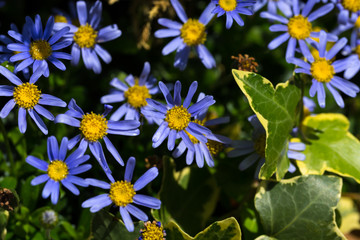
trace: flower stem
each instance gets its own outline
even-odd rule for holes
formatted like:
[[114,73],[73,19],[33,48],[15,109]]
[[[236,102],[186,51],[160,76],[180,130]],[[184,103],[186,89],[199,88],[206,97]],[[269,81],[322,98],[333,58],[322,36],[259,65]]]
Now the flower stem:
[[0,121],[0,130],[3,136],[6,149],[8,158],[10,163],[10,171],[12,171],[13,170],[15,166],[14,165],[14,160],[10,145],[9,139],[2,119]]

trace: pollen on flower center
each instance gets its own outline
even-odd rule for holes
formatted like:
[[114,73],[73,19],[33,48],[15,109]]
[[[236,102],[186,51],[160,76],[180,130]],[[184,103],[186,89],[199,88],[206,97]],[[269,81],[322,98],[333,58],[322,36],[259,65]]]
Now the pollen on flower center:
[[29,109],[33,108],[34,106],[38,104],[41,94],[41,92],[36,85],[28,83],[23,83],[22,85],[18,85],[18,86],[14,88],[13,97],[14,95],[14,100],[17,105],[22,108]]
[[360,45],[357,45],[355,49],[355,53],[359,56],[360,59]]
[[312,24],[307,20],[309,19],[301,15],[297,15],[289,19],[288,26],[288,32],[292,38],[294,38],[300,40],[305,39],[309,37],[312,30]]
[[188,111],[187,109],[182,106],[174,106],[174,107],[167,111],[165,119],[168,123],[169,128],[174,129],[179,131],[183,130],[187,127],[190,122],[191,115]]
[[33,41],[30,45],[30,54],[34,60],[42,60],[46,59],[51,55],[52,51],[50,44],[50,43],[44,40],[35,40],[37,41]]
[[356,21],[355,24],[356,29],[357,28],[360,28],[360,16],[359,16]]
[[360,11],[360,1],[358,0],[343,0],[341,1],[344,8],[350,11],[355,12]]
[[65,16],[61,15],[55,15],[54,20],[55,23],[59,23],[57,22],[63,23],[67,23],[67,20]]
[[330,82],[333,77],[335,73],[334,67],[332,66],[330,61],[329,61],[324,58],[320,58],[311,64],[311,68],[310,70],[313,77],[315,79],[319,82],[321,82],[325,83]]
[[235,0],[219,0],[219,2],[218,3],[221,8],[226,11],[231,11],[235,10],[237,5],[237,1]]
[[[199,140],[195,137],[185,130],[185,132],[188,136],[192,143],[195,144],[199,143]],[[198,124],[202,126],[204,126],[205,121],[200,120],[196,119],[191,122],[193,122]]]
[[266,136],[267,135],[263,134],[258,137],[258,138],[254,140],[254,148],[255,150],[261,157],[265,157],[265,152],[266,140]]
[[130,105],[135,108],[139,108],[143,107],[147,105],[146,98],[151,98],[151,96],[147,87],[145,86],[140,86],[136,84],[134,85],[135,86],[129,87],[127,91],[125,91],[124,95]]
[[107,133],[108,126],[107,125],[107,120],[102,115],[91,112],[84,115],[80,123],[80,129],[82,132],[86,140],[93,142],[95,142],[104,137]]
[[217,141],[211,140],[209,139],[206,144],[208,149],[211,154],[215,156],[224,149],[224,147],[223,143]]
[[117,181],[113,183],[111,183],[109,196],[113,203],[118,206],[123,207],[133,202],[133,198],[136,193],[134,189],[132,184],[130,182],[121,180],[122,181]]
[[82,48],[84,47],[89,48],[93,48],[96,43],[96,39],[98,34],[98,32],[93,29],[87,22],[86,25],[84,25],[80,26],[76,32],[74,34],[74,41]]
[[68,171],[68,167],[66,163],[62,161],[58,160],[53,160],[48,166],[47,173],[50,178],[51,179],[55,181],[60,181],[66,178],[69,172]]
[[202,44],[206,41],[206,37],[207,35],[205,31],[205,25],[201,23],[196,19],[187,19],[189,20],[185,23],[184,23],[180,30],[181,34],[181,38],[183,39],[184,43],[188,45],[189,46],[195,46],[201,44]]
[[140,230],[141,236],[139,239],[144,240],[161,240],[165,239],[166,234],[160,222],[152,221],[154,222],[152,222],[149,221],[144,224],[144,228]]

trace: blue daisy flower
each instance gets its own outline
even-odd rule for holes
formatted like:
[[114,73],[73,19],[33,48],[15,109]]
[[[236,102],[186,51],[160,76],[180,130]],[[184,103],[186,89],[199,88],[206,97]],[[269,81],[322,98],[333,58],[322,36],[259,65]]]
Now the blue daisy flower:
[[74,65],[78,65],[81,55],[87,69],[91,69],[97,74],[101,73],[102,67],[98,56],[107,64],[111,62],[112,58],[109,52],[100,46],[101,43],[113,40],[121,36],[121,32],[116,24],[109,25],[103,28],[100,28],[99,24],[101,20],[102,8],[102,2],[97,0],[88,12],[86,2],[82,1],[76,2],[78,18],[80,25],[79,27],[72,24],[66,23],[55,23],[55,30],[65,27],[70,27],[69,34],[66,35],[66,39],[72,41],[73,43],[71,51],[72,59],[71,63]]
[[111,173],[111,172],[107,163],[105,157],[100,140],[103,139],[108,150],[116,160],[123,166],[124,163],[119,153],[107,136],[109,134],[131,136],[137,136],[140,132],[138,128],[140,126],[140,122],[135,120],[131,120],[115,121],[106,119],[107,114],[112,110],[112,106],[108,105],[104,105],[105,110],[103,114],[85,113],[76,103],[72,98],[68,105],[69,110],[64,114],[57,115],[54,123],[63,123],[80,129],[81,133],[69,140],[68,148],[72,149],[76,144],[80,142],[79,147],[84,153],[88,147],[105,172]]
[[75,175],[77,175],[87,171],[93,167],[89,164],[82,164],[90,158],[88,155],[83,155],[80,151],[76,150],[66,158],[68,139],[64,136],[59,147],[57,140],[53,135],[47,139],[47,150],[50,163],[49,163],[34,156],[29,156],[26,158],[26,162],[34,167],[46,172],[48,172],[34,178],[30,184],[34,186],[46,182],[42,192],[42,197],[45,199],[51,195],[51,201],[53,204],[57,204],[59,197],[60,187],[60,183],[75,195],[79,195],[79,191],[75,184],[86,188],[89,184],[83,179]]
[[132,185],[131,182],[136,161],[134,157],[130,157],[127,162],[125,170],[124,180],[119,181],[115,181],[113,177],[109,174],[107,175],[111,183],[106,182],[90,178],[85,179],[90,185],[109,190],[109,193],[102,194],[87,200],[82,203],[82,208],[90,208],[90,211],[94,213],[112,204],[116,207],[119,207],[119,212],[126,227],[129,232],[134,232],[134,226],[130,214],[142,221],[147,221],[148,219],[147,215],[137,207],[133,205],[135,204],[155,209],[160,209],[161,201],[153,197],[136,193],[145,187],[145,186],[156,178],[158,174],[158,170],[155,166],[148,170]]
[[341,24],[345,24],[349,22],[354,23],[357,21],[360,15],[360,2],[356,0],[342,0],[338,3],[336,4],[340,12],[338,15],[338,22]]
[[308,59],[309,63],[308,63],[301,59],[291,58],[288,61],[300,67],[295,69],[295,73],[303,73],[312,76],[312,83],[309,94],[312,98],[317,94],[318,103],[323,109],[325,106],[325,98],[326,96],[324,87],[324,83],[335,99],[336,103],[342,108],[344,107],[344,102],[341,96],[335,88],[336,88],[350,97],[355,97],[359,90],[358,86],[334,74],[344,71],[348,67],[349,59],[345,59],[337,60],[333,62],[331,61],[341,49],[343,49],[347,42],[347,38],[342,38],[338,41],[335,44],[329,51],[326,51],[327,35],[325,31],[321,30],[319,42],[316,47],[319,52],[319,59],[314,60]]
[[[240,171],[244,171],[257,162],[258,162],[254,176],[257,178],[260,171],[261,166],[265,163],[265,154],[266,138],[266,134],[265,130],[258,119],[256,115],[253,115],[248,118],[248,120],[254,128],[252,137],[252,141],[241,140],[239,141],[233,141],[234,150],[228,152],[228,157],[235,157],[242,156],[250,154],[239,165]],[[306,157],[301,151],[305,151],[305,144],[300,142],[289,142],[288,146],[287,157],[291,159],[303,161]],[[292,173],[296,170],[295,166],[291,163],[290,163],[288,171]]]
[[174,66],[183,71],[186,67],[191,47],[194,47],[198,55],[205,67],[209,69],[215,67],[216,65],[215,59],[204,45],[207,35],[206,30],[206,26],[214,15],[212,12],[215,7],[215,3],[210,3],[202,13],[199,19],[188,18],[183,8],[178,0],[170,0],[170,1],[182,23],[164,18],[158,19],[158,23],[163,26],[169,28],[155,31],[155,37],[159,38],[176,37],[165,46],[162,51],[162,55],[167,55],[171,52],[176,51]]
[[150,108],[149,110],[142,109],[142,114],[149,118],[159,119],[156,121],[161,122],[152,139],[153,142],[152,147],[157,148],[168,137],[167,147],[171,152],[175,146],[175,140],[180,137],[184,142],[187,148],[192,151],[196,151],[194,145],[187,134],[191,134],[195,138],[204,143],[207,143],[207,136],[212,134],[211,130],[191,120],[199,113],[210,106],[215,103],[215,101],[212,96],[206,96],[200,101],[190,106],[192,98],[196,91],[198,85],[196,81],[193,82],[190,87],[186,97],[182,103],[181,94],[181,85],[180,81],[176,81],[174,88],[174,97],[172,97],[170,91],[162,81],[159,82],[159,87],[163,94],[167,103],[167,106],[155,100],[148,98],[147,102]]
[[[20,42],[15,40],[15,41],[5,35],[0,35],[0,42],[1,42],[5,45],[0,45],[0,63],[7,61],[9,62],[11,57],[18,53],[13,51],[12,51],[7,48],[7,45],[11,43],[20,43]],[[29,68],[27,67],[25,67],[22,71],[25,78],[28,79],[30,76]],[[11,30],[15,32],[19,33],[19,31],[15,24],[11,24],[10,27]],[[25,31],[28,31],[28,29],[25,24],[22,30],[22,34],[25,34]],[[16,75],[17,73],[16,69],[17,65],[21,62],[15,64],[14,74],[15,73]]]
[[291,17],[292,15],[291,4],[291,0],[258,0],[253,6],[253,11],[256,12],[258,11],[266,5],[267,5],[267,12],[274,14],[277,14],[279,9],[286,17]]
[[[127,101],[121,106],[111,115],[110,120],[117,121],[125,116],[125,120],[140,120],[140,111],[143,109],[148,109],[148,105],[146,101],[147,98],[152,98],[152,96],[159,93],[160,91],[157,85],[157,81],[150,73],[150,64],[147,62],[145,62],[144,67],[141,74],[139,78],[134,78],[134,76],[130,74],[125,79],[126,84],[121,81],[117,78],[112,79],[110,85],[116,88],[108,95],[103,96],[101,99],[101,104],[122,102]],[[153,122],[153,118],[147,118],[148,122],[151,123]]]
[[311,13],[311,11],[316,3],[316,0],[309,0],[304,6],[300,14],[300,8],[298,0],[293,0],[293,8],[292,17],[288,17],[286,18],[280,15],[267,12],[263,12],[259,15],[270,20],[278,21],[282,24],[275,24],[270,27],[270,31],[275,32],[285,32],[273,40],[268,44],[268,48],[272,50],[276,48],[288,40],[288,44],[286,52],[286,59],[294,57],[297,44],[298,41],[300,48],[300,50],[307,59],[314,60],[306,43],[312,43],[311,37],[314,38],[318,38],[319,33],[313,31],[312,22],[318,18],[327,14],[334,8],[334,4],[330,3],[323,6],[316,10]]
[[347,56],[348,62],[347,68],[345,70],[344,74],[344,78],[349,79],[351,79],[359,72],[360,68],[360,40],[358,37],[357,31],[353,31],[353,33],[351,36],[350,44],[344,47],[343,51],[342,52],[343,55]]
[[245,7],[250,7],[254,5],[255,1],[250,0],[246,1],[242,0],[212,0],[212,2],[217,5],[216,6],[212,13],[217,14],[217,18],[225,14],[226,12],[226,29],[230,29],[233,23],[234,19],[240,27],[244,25],[244,21],[242,19],[239,14],[249,15],[253,15],[253,11]]
[[[231,139],[221,135],[215,134],[208,134],[206,143],[200,141],[190,134],[186,132],[194,146],[194,151],[187,148],[187,146],[183,140],[179,144],[175,149],[172,155],[175,159],[179,157],[188,149],[186,157],[186,164],[191,165],[195,156],[197,166],[201,169],[204,165],[204,158],[209,167],[214,167],[214,163],[213,156],[215,156],[227,145],[231,144]],[[208,127],[229,122],[229,117],[225,117],[208,120],[206,118],[207,108],[200,112],[196,115],[192,121],[202,126]],[[200,93],[198,97],[197,102],[201,101],[205,97],[205,93]]]
[[0,112],[0,118],[6,118],[12,109],[17,105],[19,110],[18,111],[18,126],[21,133],[25,133],[27,128],[26,113],[28,113],[42,132],[45,134],[49,133],[45,124],[38,114],[46,118],[52,122],[55,118],[52,113],[47,110],[40,105],[45,105],[61,107],[66,107],[66,103],[60,99],[51,95],[42,93],[41,92],[38,87],[35,83],[39,76],[33,78],[34,74],[31,78],[30,82],[23,83],[17,76],[3,66],[0,66],[0,73],[16,86],[0,85],[0,96],[14,97],[7,102]]
[[57,8],[52,9],[53,14],[55,23],[70,23],[68,24],[78,25],[78,20],[77,22],[78,17],[77,16],[76,5],[75,1],[71,1],[68,1],[68,8],[70,12],[70,15],[69,13]]
[[16,71],[21,71],[27,67],[32,66],[33,72],[40,71],[45,77],[49,77],[49,70],[48,61],[52,63],[57,68],[63,71],[67,68],[59,59],[71,60],[71,54],[56,51],[71,45],[71,41],[67,41],[62,38],[71,28],[66,27],[62,29],[53,35],[52,35],[54,23],[54,19],[51,15],[48,20],[44,32],[40,16],[36,15],[34,23],[30,17],[26,17],[26,26],[28,29],[23,35],[13,30],[8,31],[8,34],[20,43],[11,43],[7,45],[7,48],[12,51],[19,52],[11,57],[9,61],[13,62],[22,61],[15,67]]

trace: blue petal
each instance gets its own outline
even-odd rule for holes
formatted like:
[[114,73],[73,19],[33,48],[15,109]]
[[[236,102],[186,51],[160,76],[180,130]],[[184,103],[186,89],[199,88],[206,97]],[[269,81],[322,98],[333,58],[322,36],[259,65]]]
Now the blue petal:
[[69,181],[68,180],[67,178],[63,179],[61,182],[63,185],[65,187],[75,195],[79,195],[80,193],[80,192],[76,186]]
[[135,120],[129,120],[115,121],[109,120],[108,123],[108,128],[112,130],[130,130],[138,128],[140,126],[140,122]]
[[308,21],[311,22],[322,16],[326,15],[328,13],[334,8],[334,4],[330,3],[328,4],[323,6],[311,13],[308,17]]
[[53,180],[49,179],[45,185],[42,192],[42,197],[45,199],[49,197],[52,191],[53,186],[55,182]]
[[341,51],[346,44],[347,43],[347,39],[345,37],[341,38],[339,41],[338,40],[335,44],[325,55],[325,56],[327,60],[331,60],[332,58],[336,56],[337,53]]
[[67,150],[68,144],[68,139],[67,137],[63,137],[61,143],[59,151],[59,160],[60,160],[64,161],[66,157]]
[[80,174],[89,170],[89,168],[90,170],[92,166],[89,164],[86,164],[82,165],[75,167],[71,169],[69,169],[69,173],[72,175],[75,175]]
[[195,155],[196,163],[199,168],[202,168],[204,165],[204,159],[202,151],[201,151],[199,146],[200,144],[198,143],[196,144],[194,144],[195,150]]
[[196,49],[199,55],[199,57],[202,62],[207,69],[210,69],[215,67],[216,65],[215,59],[214,58],[208,50],[204,45],[201,44],[196,46]]
[[121,30],[119,30],[116,24],[114,24],[103,28],[99,30],[97,40],[98,44],[99,43],[110,41],[115,39],[121,36],[122,33]]
[[43,40],[47,41],[49,39],[51,32],[52,34],[54,23],[54,17],[52,16],[51,15],[48,19],[46,26],[44,30],[44,32],[43,37],[42,35]]
[[39,169],[43,171],[47,171],[48,165],[48,163],[40,159],[30,155],[26,158],[26,162],[34,167]]
[[[84,208],[88,208],[93,206],[98,205],[105,202],[108,202],[108,200],[112,201],[111,200],[108,196],[108,194],[102,194],[100,195],[99,195],[95,197],[89,199],[83,202],[81,206]],[[109,204],[110,205],[112,202],[109,203]]]
[[188,19],[188,18],[183,8],[179,2],[178,0],[170,0],[171,3],[174,8],[175,11],[182,22],[185,23]]
[[176,29],[180,30],[183,25],[180,23],[179,22],[164,18],[159,18],[158,21],[159,24],[168,28],[172,29]]
[[193,117],[195,115],[204,109],[207,108],[215,103],[215,101],[212,96],[206,96],[205,98],[189,107],[188,110],[188,112],[192,114]]
[[180,36],[178,37],[177,37],[172,40],[162,49],[162,53],[163,55],[167,55],[176,50],[183,44],[183,40]]
[[205,24],[203,25],[207,25],[212,18],[213,18],[215,14],[211,12],[215,9],[216,5],[212,2],[210,2],[207,6],[202,13],[199,18],[199,22]]
[[271,50],[275,49],[276,48],[286,41],[290,38],[290,36],[287,32],[285,33],[284,33],[274,39],[268,44],[268,48]]
[[239,165],[239,167],[240,171],[244,171],[245,170],[254,164],[260,157],[257,153],[254,153],[250,155],[243,160]]
[[87,10],[86,3],[83,1],[78,1],[76,4],[77,9],[77,13],[80,25],[85,25],[87,22]]
[[177,131],[175,129],[171,129],[170,133],[169,133],[167,146],[169,151],[172,151],[174,149],[175,145],[176,138],[177,134]]
[[303,15],[305,17],[309,16],[308,15],[311,11],[313,7],[316,3],[316,0],[309,0],[311,1],[307,1],[303,9],[302,10],[301,15]]
[[124,91],[128,90],[128,86],[117,78],[113,78],[110,83],[110,85],[124,92]]
[[185,151],[187,149],[185,144],[184,141],[181,141],[180,143],[174,151],[173,150],[172,156],[175,158],[177,158],[181,156]]
[[106,182],[95,179],[90,178],[86,178],[85,180],[89,185],[97,187],[104,189],[110,189],[110,184]]
[[88,187],[89,185],[89,184],[86,180],[76,176],[68,175],[66,179],[70,182],[77,185],[84,187]]
[[268,12],[261,12],[260,16],[263,18],[268,18],[266,19],[282,22],[280,23],[286,24],[288,23],[288,19],[286,19],[286,18],[279,15],[272,14]]
[[2,118],[6,118],[10,112],[15,106],[16,104],[14,100],[15,99],[12,99],[8,101],[5,105],[0,112],[0,117]]
[[161,81],[159,81],[159,87],[164,96],[167,103],[170,107],[173,107],[174,106],[174,102],[172,97],[169,91],[169,90],[165,84]]
[[49,180],[49,178],[48,174],[43,174],[41,175],[40,175],[36,177],[31,181],[31,185],[33,186],[43,183],[48,180]]
[[124,166],[124,163],[119,153],[109,139],[106,136],[103,138],[105,142],[105,144],[108,150],[119,164],[122,166]]
[[56,183],[53,183],[51,195],[51,202],[55,205],[57,204],[59,197],[60,187],[59,182],[54,182]]
[[131,182],[133,174],[134,168],[135,168],[136,160],[134,157],[130,157],[127,162],[126,165],[125,171],[124,180],[128,182]]
[[125,206],[125,207],[131,215],[135,216],[138,219],[142,221],[147,221],[148,219],[147,215],[142,211],[138,208],[132,205],[133,204],[129,204]]
[[170,132],[170,128],[166,127],[163,132],[160,136],[160,138],[156,141],[153,140],[153,145],[152,143],[153,148],[156,148],[162,144],[162,143],[168,136]]
[[145,83],[149,75],[151,70],[149,62],[145,62],[144,65],[144,66],[139,78],[139,85],[141,86],[145,85]]
[[46,135],[48,134],[48,130],[45,124],[38,114],[32,109],[28,109],[30,110],[28,111],[30,116],[34,121],[41,131]]
[[186,97],[183,103],[183,106],[186,108],[188,108],[191,102],[192,98],[195,93],[197,89],[198,85],[197,81],[194,81],[190,86]]
[[47,150],[48,156],[50,161],[57,160],[59,160],[59,148],[57,140],[54,135],[47,138]]
[[190,51],[191,48],[189,46],[185,45],[182,46],[177,49],[177,51],[175,57],[174,66],[182,71],[186,68]]
[[112,58],[108,51],[107,51],[100,46],[101,45],[96,44],[94,49],[95,51],[105,63],[109,64],[112,60]]
[[18,115],[18,126],[21,133],[25,133],[27,128],[26,113],[26,109],[22,108],[19,108]]
[[1,74],[6,78],[12,83],[16,85],[21,85],[23,82],[14,74],[6,68],[2,66],[0,66],[0,74]]
[[[121,217],[122,217],[124,223],[126,228],[129,232],[133,232],[134,230],[134,225],[128,211],[123,207],[120,207],[119,209]],[[176,0],[172,0],[174,1]]]
[[136,194],[133,199],[135,204],[147,207],[154,209],[160,209],[161,203],[161,201],[160,200],[153,197],[148,196],[140,194]]
[[75,127],[80,127],[80,122],[79,120],[65,114],[59,114],[55,119],[54,123],[62,123]]
[[44,105],[54,106],[61,107],[66,107],[67,104],[59,98],[56,97],[48,94],[41,94],[41,97],[39,101],[39,104]]
[[111,115],[110,120],[115,121],[117,121],[121,119],[126,113],[128,108],[126,103],[124,104],[120,107]]
[[36,111],[38,113],[46,118],[51,121],[53,121],[55,118],[51,112],[39,105],[35,105],[34,108]]
[[158,38],[162,38],[173,37],[180,36],[180,30],[174,29],[159,29],[161,30],[157,30],[154,34],[154,36]]
[[72,48],[71,49],[71,54],[72,58],[71,63],[73,65],[77,65],[79,63],[80,57],[80,48],[77,44],[73,44]]

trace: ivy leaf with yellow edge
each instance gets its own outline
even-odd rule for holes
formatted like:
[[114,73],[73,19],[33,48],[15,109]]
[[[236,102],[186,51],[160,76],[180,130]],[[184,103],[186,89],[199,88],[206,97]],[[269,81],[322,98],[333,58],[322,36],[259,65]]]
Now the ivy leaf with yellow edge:
[[275,89],[270,81],[259,75],[251,72],[247,72],[236,70],[232,71],[236,81],[240,88],[247,98],[252,109],[265,129],[266,133],[265,163],[260,170],[259,178],[264,179],[268,179],[276,172],[276,179],[279,180],[283,178],[289,167],[289,161],[287,157],[288,139],[291,131],[294,125],[296,107],[301,97],[300,89],[288,82],[278,84]]
[[302,174],[322,174],[326,171],[332,172],[344,176],[353,178],[360,184],[360,143],[358,139],[349,132],[349,121],[343,114],[335,114],[326,113],[313,116],[309,116],[304,119],[303,124],[304,133],[309,143],[303,153],[307,156],[304,162],[297,161],[297,164]]
[[210,240],[208,239],[215,240],[241,240],[241,232],[240,227],[238,223],[235,218],[231,217],[224,220],[215,222],[194,237],[190,236],[186,233],[174,222],[170,222],[165,226],[166,236],[166,240]]

